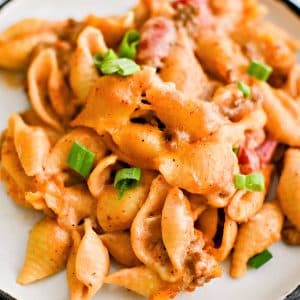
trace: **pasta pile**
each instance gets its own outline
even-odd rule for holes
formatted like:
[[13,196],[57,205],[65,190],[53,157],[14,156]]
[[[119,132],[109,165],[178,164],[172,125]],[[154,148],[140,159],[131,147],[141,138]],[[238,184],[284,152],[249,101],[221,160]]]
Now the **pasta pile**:
[[[29,284],[66,269],[71,299],[91,299],[104,283],[118,285],[154,300],[174,298],[180,291],[191,291],[223,273],[219,263],[230,257],[230,275],[236,279],[246,274],[248,264],[258,268],[273,256],[266,249],[282,238],[289,244],[300,245],[300,149],[300,73],[296,60],[299,43],[279,28],[263,19],[266,9],[254,0],[229,0],[225,1],[203,0],[142,0],[133,10],[120,17],[100,17],[91,15],[80,21],[69,20],[58,22],[35,19],[24,19],[0,34],[0,68],[26,73],[26,90],[31,106],[29,110],[11,115],[1,140],[1,177],[11,197],[18,205],[44,212],[44,218],[35,225],[30,232],[25,261],[17,279],[19,284]],[[276,197],[270,201],[266,200],[274,174],[280,176]],[[117,272],[109,273],[111,259],[121,266]]]

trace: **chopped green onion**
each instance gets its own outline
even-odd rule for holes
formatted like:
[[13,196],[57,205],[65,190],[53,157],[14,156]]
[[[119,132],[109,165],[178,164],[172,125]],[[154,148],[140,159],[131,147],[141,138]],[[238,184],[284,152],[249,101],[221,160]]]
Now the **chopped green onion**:
[[246,189],[250,191],[264,191],[265,186],[264,183],[264,177],[262,173],[254,173],[246,176],[246,180],[245,185],[246,185]]
[[94,62],[96,66],[102,74],[107,75],[117,74],[123,76],[128,76],[140,71],[140,66],[136,64],[133,60],[126,58],[118,58],[117,54],[112,50],[110,49],[103,55],[99,55],[99,54],[94,57]]
[[135,73],[140,71],[140,66],[138,65],[132,60],[126,58],[123,58],[116,60],[117,64],[118,64],[119,68],[118,74],[122,76],[127,76]]
[[238,174],[239,175],[235,175],[234,178],[234,184],[237,189],[245,189],[246,183],[246,175]]
[[107,75],[115,74],[116,73],[122,76],[128,76],[140,71],[140,67],[132,60],[125,58],[118,58],[120,59],[110,60],[106,60],[102,62],[100,69],[102,73],[102,74]]
[[134,187],[138,184],[141,178],[141,169],[139,168],[126,168],[119,170],[116,174],[114,181],[114,187],[119,190],[118,199],[121,199],[125,191]]
[[106,60],[102,62],[99,69],[103,75],[109,75],[117,73],[119,70],[118,63],[117,65],[116,60]]
[[234,183],[236,188],[239,189],[245,189],[252,192],[260,191],[264,191],[265,186],[264,183],[264,177],[262,173],[252,173],[254,174],[242,175],[244,174],[239,174],[234,176]]
[[110,49],[104,54],[99,53],[94,56],[94,62],[97,68],[100,70],[101,66],[101,65],[104,61],[118,59],[118,56],[113,49]]
[[242,91],[243,95],[246,97],[250,98],[251,96],[251,90],[249,86],[241,81],[238,81],[237,84],[239,90]]
[[71,150],[67,159],[67,163],[69,166],[71,168],[82,176],[87,177],[89,175],[93,165],[96,155],[92,152],[79,143],[79,142],[75,141],[72,146]]
[[247,73],[252,76],[261,81],[267,81],[273,70],[272,67],[269,66],[265,64],[255,60],[252,60],[248,68]]
[[103,56],[103,60],[111,60],[118,59],[118,56],[113,49],[109,49]]
[[248,264],[254,268],[258,269],[259,268],[271,259],[273,256],[267,249],[259,254],[252,257],[248,262]]
[[126,190],[130,188],[129,187],[127,181],[124,180],[120,185],[119,190],[118,197],[119,201],[123,196]]
[[239,151],[239,147],[234,147],[233,146],[232,151],[237,155]]
[[122,40],[122,41],[119,47],[119,53],[120,57],[126,57],[124,58],[134,59],[136,55],[137,49],[137,47],[140,42],[140,35],[138,31],[134,30],[129,30],[131,31],[127,31],[125,35]]

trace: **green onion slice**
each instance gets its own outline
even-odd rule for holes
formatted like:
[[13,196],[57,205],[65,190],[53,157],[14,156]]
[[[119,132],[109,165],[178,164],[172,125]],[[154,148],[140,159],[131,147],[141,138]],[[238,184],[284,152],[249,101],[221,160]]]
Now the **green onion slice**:
[[114,183],[114,187],[119,190],[118,197],[118,199],[121,199],[125,191],[134,187],[140,182],[141,176],[141,169],[139,168],[123,168],[125,169],[118,170],[118,171],[115,176]]
[[122,58],[115,61],[117,62],[119,68],[118,73],[119,75],[124,76],[132,75],[133,74],[140,71],[140,66],[138,65],[132,60],[126,58]]
[[238,174],[239,175],[235,175],[234,178],[234,184],[237,189],[245,189],[246,181],[246,175]]
[[120,59],[108,60],[104,60],[101,65],[100,68],[102,74],[107,75],[115,74],[116,73],[122,76],[128,76],[140,71],[140,67],[132,60],[125,58],[118,58]]
[[251,90],[249,86],[241,81],[238,81],[237,84],[239,90],[242,91],[243,95],[246,97],[250,98],[251,96]]
[[99,69],[103,75],[109,75],[118,73],[119,69],[118,64],[117,65],[116,60],[104,60],[101,64]]
[[137,47],[140,42],[140,34],[138,31],[134,30],[131,30],[127,31],[123,38],[121,43],[119,47],[119,51],[118,52],[120,57],[128,58],[130,59],[134,59],[136,55],[137,49]]
[[103,56],[103,61],[110,60],[118,59],[118,56],[113,49],[109,49]]
[[234,183],[236,188],[239,189],[245,189],[252,192],[259,192],[264,191],[265,187],[264,181],[264,177],[262,173],[252,173],[254,174],[242,175],[244,174],[239,174],[234,176]]
[[252,60],[248,68],[247,73],[253,77],[261,81],[267,81],[273,70],[272,67],[269,66],[265,64],[255,60]]
[[232,151],[237,155],[239,151],[239,147],[234,147],[233,146]]
[[108,75],[117,74],[123,76],[128,76],[140,71],[140,66],[136,64],[133,60],[126,58],[118,58],[117,54],[111,49],[110,49],[103,55],[99,54],[94,57],[94,62],[96,66],[103,75]]
[[271,259],[272,259],[273,256],[267,249],[259,254],[252,257],[248,262],[248,264],[254,268],[258,269],[259,268],[266,263]]
[[100,71],[101,65],[104,61],[118,59],[118,56],[113,49],[110,49],[104,54],[99,53],[94,56],[94,63]]
[[250,191],[264,191],[265,187],[264,181],[264,177],[262,173],[255,173],[247,175],[246,174],[246,179],[245,186],[246,184],[246,189]]
[[83,146],[79,142],[75,141],[73,144],[68,157],[67,159],[67,163],[69,166],[71,168],[82,176],[86,178],[89,175],[93,165],[96,155],[88,149]]

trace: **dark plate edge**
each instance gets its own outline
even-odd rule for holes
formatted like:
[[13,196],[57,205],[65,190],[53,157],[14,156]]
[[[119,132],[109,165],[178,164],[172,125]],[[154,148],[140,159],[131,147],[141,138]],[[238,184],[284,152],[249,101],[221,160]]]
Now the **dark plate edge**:
[[1,1],[0,2],[0,9],[1,9],[10,2],[13,0],[3,0]]
[[296,0],[278,0],[290,8],[293,12],[299,16],[300,16],[300,2]]

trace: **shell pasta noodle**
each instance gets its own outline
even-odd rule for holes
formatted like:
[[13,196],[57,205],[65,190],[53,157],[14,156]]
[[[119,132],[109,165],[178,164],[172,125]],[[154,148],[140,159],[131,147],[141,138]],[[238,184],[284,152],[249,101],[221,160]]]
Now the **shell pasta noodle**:
[[248,267],[261,268],[273,257],[271,263],[276,264],[276,255],[269,252],[268,248],[281,240],[291,245],[300,246],[300,238],[300,142],[300,68],[296,57],[300,42],[264,18],[265,11],[258,0],[203,1],[199,0],[141,0],[136,6],[121,16],[106,17],[90,15],[81,20],[52,21],[37,19],[21,20],[0,33],[0,69],[24,73],[24,86],[30,107],[27,111],[11,114],[0,139],[1,179],[15,204],[44,215],[30,230],[24,263],[16,277],[17,284],[28,285],[65,270],[70,300],[89,300],[101,292],[102,285],[116,285],[151,300],[172,299],[182,292],[190,292],[223,275],[222,262],[229,260],[231,278],[245,277]]

